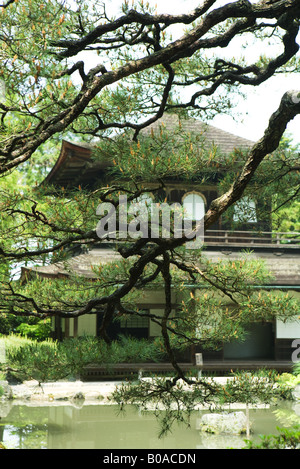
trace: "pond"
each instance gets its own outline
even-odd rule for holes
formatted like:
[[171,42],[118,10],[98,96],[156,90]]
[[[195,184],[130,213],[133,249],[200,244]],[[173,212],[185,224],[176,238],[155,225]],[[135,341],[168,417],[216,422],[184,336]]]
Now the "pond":
[[[35,406],[27,405],[15,405],[6,402],[0,404],[0,439],[8,449],[153,449],[213,449],[240,448],[245,446],[244,442],[245,436],[202,434],[197,429],[197,423],[203,411],[196,411],[192,417],[190,428],[175,425],[171,433],[162,439],[158,438],[159,425],[155,417],[151,412],[144,414],[139,413],[136,409],[128,406],[125,414],[119,414],[117,406],[108,405],[84,405],[80,408],[68,404]],[[291,403],[285,403],[284,405],[262,409],[250,409],[250,420],[252,424],[252,433],[250,438],[259,441],[259,434],[277,434],[276,427],[289,427],[300,423],[300,413],[299,404]]]

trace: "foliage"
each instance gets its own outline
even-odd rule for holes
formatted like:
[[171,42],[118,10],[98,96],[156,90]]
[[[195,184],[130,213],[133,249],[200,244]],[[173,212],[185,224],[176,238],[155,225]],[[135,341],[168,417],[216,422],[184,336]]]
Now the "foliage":
[[[262,263],[245,254],[241,260],[232,262],[209,262],[202,256],[203,271],[193,270],[193,283],[200,286],[199,290],[193,294],[193,289],[185,287],[189,280],[175,264],[171,270],[174,289],[175,287],[181,307],[168,318],[167,325],[169,337],[173,347],[182,348],[193,343],[208,348],[218,347],[220,343],[245,339],[246,324],[258,321],[270,321],[275,318],[284,319],[295,316],[298,311],[298,301],[283,293],[264,291],[256,287],[268,282],[270,275]],[[96,297],[113,293],[116,284],[125,284],[128,279],[131,263],[125,259],[114,264],[118,271],[112,269],[110,264],[94,267],[95,279],[88,287],[85,277],[71,275],[66,279],[48,279],[36,278],[25,285],[16,283],[14,287],[13,304],[16,314],[20,306],[24,312],[26,301],[29,315],[36,304],[47,310],[49,303],[54,308],[62,308],[66,313],[72,308],[83,308]],[[128,293],[115,321],[119,321],[140,313],[135,304],[148,289],[163,288],[163,277],[157,276],[156,281],[144,286],[143,293],[138,287]],[[148,266],[140,280],[151,275],[155,271]],[[156,322],[162,326],[163,317],[154,317]],[[141,354],[147,361],[147,346]],[[19,326],[17,330],[25,331],[27,326]],[[8,303],[12,301],[6,292]],[[166,353],[166,344],[161,346]],[[4,297],[1,305],[5,305]]]
[[107,359],[107,363],[137,363],[154,362],[158,362],[162,358],[163,354],[160,350],[157,342],[144,339],[137,339],[133,337],[120,336],[118,341],[113,341],[109,349],[110,358]]
[[247,404],[270,403],[275,399],[282,399],[285,395],[285,390],[278,386],[278,373],[272,370],[265,370],[261,369],[257,373],[237,372],[235,373],[232,379],[229,379],[224,387],[224,394],[222,400],[223,403],[238,402],[242,402]]
[[247,446],[243,449],[299,449],[300,435],[300,426],[296,426],[292,429],[286,428],[277,428],[279,435],[266,435],[260,436],[261,442],[259,443],[255,443],[249,440],[245,440]]
[[[2,169],[4,175],[0,208],[2,216],[0,251],[2,258],[0,312],[42,318],[68,313],[70,318],[78,306],[89,314],[98,297],[97,307],[104,312],[114,300],[116,309],[125,313],[134,302],[135,288],[139,285],[145,286],[158,279],[164,284],[159,257],[164,252],[172,255],[183,241],[173,240],[165,246],[145,241],[118,249],[126,262],[126,270],[118,271],[120,264],[114,266],[108,280],[99,272],[97,285],[84,289],[73,299],[75,282],[62,294],[66,282],[33,281],[31,287],[18,284],[12,282],[12,271],[66,259],[75,245],[93,246],[99,241],[95,231],[98,201],[115,201],[120,193],[129,195],[133,200],[145,190],[145,183],[157,183],[161,188],[171,176],[202,184],[213,178],[216,182],[220,169],[225,178],[219,185],[220,193],[228,190],[226,206],[217,198],[207,216],[207,227],[211,225],[245,193],[258,193],[261,199],[267,199],[261,192],[266,187],[278,195],[297,185],[295,178],[297,158],[294,154],[286,156],[289,146],[283,141],[277,154],[273,154],[280,142],[282,132],[274,132],[274,121],[279,129],[285,128],[276,118],[291,120],[298,112],[297,106],[292,106],[288,96],[282,102],[292,113],[276,112],[255,157],[251,181],[244,179],[234,185],[250,155],[238,149],[230,155],[222,155],[213,145],[207,149],[204,136],[183,132],[184,117],[193,116],[206,120],[220,112],[232,112],[236,93],[242,92],[242,83],[254,86],[278,72],[299,71],[296,46],[298,8],[279,26],[276,19],[284,17],[286,6],[264,5],[260,8],[249,3],[247,10],[238,2],[207,12],[205,4],[186,16],[161,14],[148,2],[120,2],[114,18],[100,1],[69,2],[61,0],[41,4],[35,0],[6,3],[2,8],[1,21],[3,31],[1,60],[4,65],[1,74],[3,86],[1,109]],[[85,188],[32,188],[33,182],[39,183],[57,159],[62,137],[81,142],[93,142],[94,158],[115,162],[110,175],[114,180],[113,186]],[[290,43],[276,60],[265,54],[250,65],[245,57],[224,58],[220,53],[219,41],[223,40],[230,55],[231,40],[237,35],[268,46]],[[250,279],[243,275],[240,282],[232,266],[226,266],[227,274],[221,269],[210,269],[208,283],[217,275],[222,275],[227,282],[217,279],[215,288],[232,295],[232,279],[242,290]],[[267,297],[260,301],[257,294],[252,316],[269,315],[274,300],[274,311],[292,312],[296,306],[289,301]],[[148,126],[165,114],[180,116],[179,127],[173,133],[158,125],[157,132],[148,131]],[[241,324],[224,326],[223,336],[243,336]],[[199,311],[217,311],[217,303],[210,296],[208,308],[199,304]],[[237,310],[252,311],[245,297]],[[181,265],[180,274],[190,278],[188,266]],[[185,102],[182,91],[191,89],[191,99]],[[118,279],[127,286],[120,291],[112,278]],[[273,25],[258,21],[266,16],[275,20]],[[173,25],[181,31],[174,40],[171,30]],[[209,30],[215,40],[204,39]],[[188,324],[181,313],[181,324]],[[9,178],[16,178],[10,188]],[[84,60],[77,58],[82,51]],[[90,60],[96,65],[89,69]],[[8,174],[14,167],[16,173]]]
[[[181,400],[182,389],[174,388],[179,379],[189,384],[175,359],[175,348],[194,344],[215,349],[224,341],[243,340],[247,323],[291,318],[300,310],[296,300],[282,293],[276,295],[260,288],[271,279],[264,266],[249,256],[239,261],[210,263],[205,260],[205,249],[191,252],[184,248],[189,241],[186,237],[130,239],[115,246],[119,260],[108,265],[92,266],[90,280],[72,273],[72,254],[99,245],[97,206],[108,201],[119,211],[118,195],[127,195],[130,202],[152,189],[159,201],[170,178],[198,185],[211,183],[215,194],[205,214],[204,229],[212,227],[222,216],[230,229],[235,204],[243,197],[253,197],[257,203],[259,217],[269,228],[270,209],[280,215],[285,205],[289,208],[289,229],[296,228],[299,188],[299,154],[281,140],[288,123],[300,114],[299,92],[286,92],[272,115],[261,139],[248,150],[237,149],[224,157],[214,146],[206,147],[204,136],[183,132],[185,116],[194,117],[206,121],[220,113],[234,113],[235,98],[245,87],[255,87],[279,73],[299,73],[298,42],[300,10],[298,0],[286,2],[230,2],[220,6],[209,0],[185,14],[162,13],[148,2],[126,0],[108,8],[102,0],[54,0],[41,3],[36,0],[12,0],[1,5],[1,32],[0,165],[0,205],[1,219],[0,242],[0,331],[20,331],[44,338],[39,322],[53,317],[76,318],[86,314],[99,314],[103,318],[100,329],[101,341],[95,346],[88,340],[58,344],[50,341],[30,342],[10,353],[24,375],[35,375],[39,381],[76,372],[89,361],[157,357],[151,345],[129,342],[110,345],[106,327],[112,322],[142,314],[135,304],[143,292],[159,287],[165,294],[163,316],[147,314],[161,329],[160,352],[166,354],[175,371],[174,380],[148,392],[159,398]],[[72,181],[74,187],[50,187],[40,184],[58,156],[62,139],[91,144],[94,149],[94,162],[111,163],[109,177],[89,188]],[[65,269],[64,277],[55,279],[37,278],[32,268],[57,262]],[[194,385],[187,408],[191,408],[195,399],[215,397],[215,391],[207,383],[202,390]],[[179,127],[172,134],[157,123],[166,113],[179,117]],[[10,315],[34,319],[30,327],[13,322]],[[246,46],[265,53],[244,56],[242,49]],[[174,310],[172,300],[174,291],[178,297],[178,309]],[[231,50],[236,38],[242,53]],[[229,395],[238,393],[236,387],[226,391]],[[150,124],[155,124],[156,132],[149,130]]]
[[0,334],[9,334],[15,331],[15,328],[19,325],[20,321],[16,316],[3,313],[4,314],[0,314]]
[[5,342],[6,354],[6,362],[3,366],[3,370],[7,369],[20,379],[37,379],[39,383],[61,379],[71,376],[77,376],[81,373],[87,365],[105,364],[109,367],[111,364],[123,362],[139,362],[149,359],[158,360],[161,355],[155,343],[150,343],[147,341],[121,337],[119,341],[115,341],[110,345],[106,344],[103,340],[87,336],[76,339],[67,339],[62,342],[49,340],[45,341],[38,341],[27,338],[27,340],[19,336],[12,335],[1,339]]
[[7,366],[12,368],[12,373],[22,380],[27,379],[34,379],[41,383],[47,381],[56,380],[69,375],[70,371],[69,365],[65,361],[63,356],[58,354],[57,344],[54,342],[47,341],[43,342],[31,342],[23,345],[17,348],[6,348]]
[[21,346],[29,344],[33,341],[32,340],[12,333],[13,334],[7,335],[1,335],[0,338],[1,342],[3,343],[5,348],[17,349]]
[[285,385],[292,388],[299,384],[300,384],[300,378],[299,374],[296,373],[298,372],[293,372],[293,374],[291,373],[281,373],[278,381],[279,383],[280,384]]
[[298,379],[300,375],[300,362],[298,362],[294,364],[293,367],[293,375],[294,373],[297,377]]
[[28,322],[24,323],[22,323],[16,328],[16,332],[23,336],[30,338],[35,339],[42,341],[48,339],[50,336],[52,330],[51,321],[50,319],[46,320],[36,321],[35,325],[29,318],[29,324]]
[[262,403],[269,403],[273,400],[283,398],[284,392],[277,384],[278,376],[274,371],[262,370],[255,374],[244,372],[234,373],[227,380],[225,384],[221,384],[212,378],[192,378],[184,381],[178,379],[153,377],[152,379],[143,380],[139,383],[122,383],[112,395],[112,401],[118,404],[121,411],[129,404],[137,406],[140,412],[153,411],[160,424],[160,438],[168,433],[175,423],[189,426],[192,412],[200,406],[205,406],[213,411],[222,409],[226,405],[237,402],[256,405]]
[[300,232],[300,222],[299,224],[300,216],[300,202],[296,200],[290,204],[286,206],[286,204],[283,208],[279,209],[276,215],[276,219],[274,225],[278,227],[279,231],[284,232]]
[[100,159],[112,159],[113,165],[108,172],[114,180],[121,181],[128,179],[137,183],[142,181],[144,185],[159,181],[165,181],[170,178],[187,182],[192,178],[199,183],[205,183],[212,174],[216,173],[219,166],[232,165],[232,155],[223,155],[213,144],[206,141],[204,126],[203,133],[197,134],[184,130],[184,122],[177,121],[176,115],[168,115],[173,123],[172,128],[167,128],[162,122],[155,131],[151,128],[151,133],[142,132],[137,142],[129,140],[132,132],[125,132],[113,140],[108,141],[101,141],[94,147],[93,157],[96,161]]
[[300,426],[300,416],[296,413],[293,405],[294,401],[290,400],[291,401],[287,401],[287,405],[280,408],[274,410],[273,412],[276,417],[276,418],[280,423],[280,425],[286,428],[289,428],[296,425]]
[[52,329],[51,323],[51,319],[44,320],[40,320],[37,318],[32,317],[26,318],[19,317],[11,314],[4,314],[0,314],[0,334],[7,335],[14,333],[40,340],[45,340],[50,337]]

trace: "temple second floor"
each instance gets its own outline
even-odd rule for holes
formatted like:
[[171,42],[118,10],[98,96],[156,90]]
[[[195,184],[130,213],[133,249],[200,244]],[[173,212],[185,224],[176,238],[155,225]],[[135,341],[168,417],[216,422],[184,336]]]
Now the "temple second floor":
[[[202,219],[214,200],[222,194],[222,182],[226,176],[227,170],[223,163],[237,157],[239,150],[247,152],[254,142],[245,139],[193,119],[187,119],[181,123],[182,133],[189,135],[193,132],[197,135],[203,136],[203,146],[213,152],[217,148],[221,155],[226,155],[220,162],[214,160],[213,170],[208,174],[204,173],[206,167],[193,177],[181,177],[180,172],[175,176],[166,174],[163,181],[147,179],[147,183],[141,182],[142,194],[134,200],[135,204],[141,207],[146,207],[150,216],[157,206],[167,205],[169,207],[180,206],[184,213],[184,218],[194,223]],[[278,231],[274,227],[271,214],[272,200],[266,197],[252,196],[248,193],[227,210],[223,215],[202,234],[205,246],[253,249],[253,248],[286,249],[295,253],[299,246],[300,240],[300,235],[297,231],[289,232]],[[111,171],[113,164],[113,157],[108,149],[95,157],[94,146],[85,144],[63,141],[60,154],[55,164],[41,185],[49,191],[63,188],[66,194],[79,186],[87,191],[87,193],[116,184],[119,188],[121,183],[113,178],[115,173]],[[144,131],[148,135],[159,130],[162,125],[171,132],[178,123],[178,117],[167,115]],[[130,163],[124,184],[130,184]],[[238,161],[236,159],[233,166],[239,171]],[[171,153],[175,149],[171,147],[166,151]]]

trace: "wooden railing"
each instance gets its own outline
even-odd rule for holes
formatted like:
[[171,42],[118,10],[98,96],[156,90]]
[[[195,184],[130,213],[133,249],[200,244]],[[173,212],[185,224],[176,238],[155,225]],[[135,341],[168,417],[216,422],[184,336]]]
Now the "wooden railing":
[[204,244],[209,245],[244,245],[249,247],[254,246],[262,247],[266,246],[268,247],[272,246],[282,248],[280,247],[289,248],[300,248],[300,232],[286,232],[246,231],[237,231],[215,230],[206,230],[204,237]]

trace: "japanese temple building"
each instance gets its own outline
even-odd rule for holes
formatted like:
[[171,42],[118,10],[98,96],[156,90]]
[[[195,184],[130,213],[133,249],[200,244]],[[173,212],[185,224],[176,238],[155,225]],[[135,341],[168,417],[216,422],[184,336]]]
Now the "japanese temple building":
[[[300,301],[300,233],[274,233],[269,225],[260,221],[254,206],[251,215],[238,230],[232,230],[221,218],[204,234],[205,256],[211,260],[225,259],[232,260],[238,259],[243,255],[245,250],[250,250],[250,256],[264,260],[265,264],[273,274],[274,278],[271,283],[261,287],[270,290],[279,290],[288,292]],[[284,323],[278,320],[268,323],[255,323],[249,330],[248,338],[242,343],[226,344],[219,352],[209,352],[203,351],[204,369],[220,369],[268,367],[280,369],[289,369],[292,364],[292,355],[296,345],[300,346],[300,322],[298,317],[294,320]],[[91,146],[63,141],[60,154],[56,163],[42,184],[60,188],[83,187],[93,189],[100,185],[110,163],[106,160],[93,160]],[[69,269],[85,277],[89,281],[94,275],[91,266],[115,261],[120,255],[113,250],[110,243],[99,240],[99,244],[88,251],[80,250],[80,245],[74,255],[67,260],[68,270],[63,263],[51,264],[30,269],[30,275],[36,274],[40,276],[50,278],[69,275]],[[164,195],[167,201],[184,203],[185,198],[190,197],[190,200],[202,204],[204,213],[218,194],[218,189],[215,183],[200,184],[196,181],[184,182],[170,180],[165,184]],[[208,144],[213,144],[222,152],[229,154],[236,149],[247,149],[254,143],[193,119],[189,119],[182,122],[182,132],[202,132]],[[94,314],[71,319],[56,318],[54,328],[55,337],[59,338],[80,336],[85,334],[97,336],[99,327],[100,315]],[[121,333],[150,339],[159,334],[159,327],[147,317],[129,319],[120,323],[111,333],[113,337]],[[164,303],[163,291],[149,291],[141,295],[139,307],[156,314],[162,314]],[[161,120],[168,129],[177,124],[177,116],[166,115]],[[183,358],[184,363],[193,363],[193,354],[189,350]],[[172,296],[175,308],[177,300],[175,291]],[[156,131],[160,123],[155,123],[151,126]],[[24,268],[23,275],[28,274],[28,269]]]

